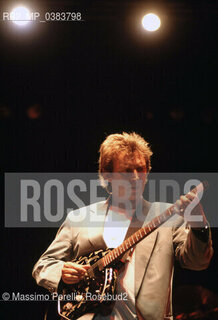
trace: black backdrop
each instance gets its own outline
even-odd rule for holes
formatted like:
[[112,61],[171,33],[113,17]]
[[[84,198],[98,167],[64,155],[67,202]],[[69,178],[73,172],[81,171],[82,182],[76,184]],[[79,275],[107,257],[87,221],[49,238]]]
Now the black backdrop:
[[[1,188],[2,212],[1,229],[3,253],[1,257],[2,292],[45,292],[36,286],[31,276],[31,270],[38,257],[52,240],[57,229],[4,229],[3,191],[4,172],[97,172],[98,147],[107,134],[125,131],[135,131],[143,135],[150,143],[154,154],[152,164],[152,172],[217,172],[217,166],[217,64],[217,4],[213,1],[163,1],[156,3],[155,8],[160,6],[163,19],[163,27],[155,34],[148,34],[137,27],[137,19],[146,8],[147,2],[113,1],[78,1],[74,3],[65,0],[60,4],[54,1],[38,2],[35,7],[56,11],[81,10],[85,22],[76,22],[35,24],[31,29],[19,30],[2,21],[0,31],[1,72],[0,119],[1,152],[0,163],[2,181]],[[182,285],[200,285],[218,295],[216,283],[217,273],[216,253],[208,270],[200,272],[186,271],[176,267],[175,289]],[[1,315],[10,319],[42,319],[44,304],[39,302],[2,302]],[[39,118],[31,119],[27,113],[27,109],[36,104],[39,106]],[[216,250],[217,231],[213,228],[214,246]],[[8,5],[3,3],[1,13]]]

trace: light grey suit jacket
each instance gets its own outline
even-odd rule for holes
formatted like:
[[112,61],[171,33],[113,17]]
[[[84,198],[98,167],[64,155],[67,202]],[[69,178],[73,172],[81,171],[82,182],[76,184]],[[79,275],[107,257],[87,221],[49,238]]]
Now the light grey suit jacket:
[[[159,228],[143,240],[136,246],[135,253],[135,286],[136,308],[143,318],[147,320],[153,320],[172,319],[172,312],[171,293],[174,259],[178,259],[182,267],[194,270],[202,270],[208,267],[210,261],[213,254],[211,235],[208,243],[204,243],[195,236],[191,230],[185,229],[184,224],[184,220],[176,214],[170,221]],[[103,238],[103,232],[104,222],[107,206],[106,202],[99,202],[70,213],[58,232],[54,240],[46,251],[35,265],[33,271],[33,276],[38,284],[53,292],[57,291],[58,285],[60,281],[62,269],[65,261],[69,261],[82,255],[86,255],[91,252],[100,248],[107,248]],[[167,209],[171,205],[164,203],[153,203],[147,215],[147,206],[145,201],[143,207],[143,213],[146,215],[144,224]],[[89,315],[85,319],[91,319],[93,315]]]

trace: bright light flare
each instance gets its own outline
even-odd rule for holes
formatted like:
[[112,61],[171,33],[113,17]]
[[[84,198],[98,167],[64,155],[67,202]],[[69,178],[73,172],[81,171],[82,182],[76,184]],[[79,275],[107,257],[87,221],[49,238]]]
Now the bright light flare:
[[10,12],[10,20],[14,23],[20,26],[24,26],[28,24],[31,20],[31,16],[30,12],[26,7],[20,6],[15,8]]
[[142,21],[143,28],[147,30],[148,31],[152,32],[158,30],[160,27],[161,23],[160,18],[156,15],[152,13],[148,13],[150,14],[146,14],[143,18]]

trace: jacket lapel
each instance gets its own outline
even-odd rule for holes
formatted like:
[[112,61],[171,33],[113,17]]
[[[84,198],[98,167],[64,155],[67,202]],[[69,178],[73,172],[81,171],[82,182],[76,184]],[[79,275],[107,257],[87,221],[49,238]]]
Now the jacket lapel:
[[[147,237],[139,243],[137,245],[135,251],[135,296],[137,297],[138,294],[141,287],[142,282],[144,275],[145,274],[151,257],[158,237],[158,230],[156,230],[153,232]],[[145,216],[146,217],[145,221],[143,225],[144,226],[152,220],[155,216],[159,214],[159,210],[157,210],[155,203],[152,204],[148,212],[146,212],[147,205],[144,202],[143,212],[146,213]]]
[[[91,244],[93,248],[93,251],[100,249],[106,249],[106,247],[107,247],[103,238],[103,234],[105,217],[106,216],[108,203],[104,201],[104,202],[97,203],[96,206],[90,209],[90,216],[92,220],[93,221],[91,225],[88,229],[88,239]],[[94,223],[95,218],[96,219],[96,223]]]
[[156,230],[145,239],[140,242],[136,247],[135,254],[135,296],[137,297],[138,294],[141,286],[144,275],[145,274],[152,254],[158,235],[158,231]]

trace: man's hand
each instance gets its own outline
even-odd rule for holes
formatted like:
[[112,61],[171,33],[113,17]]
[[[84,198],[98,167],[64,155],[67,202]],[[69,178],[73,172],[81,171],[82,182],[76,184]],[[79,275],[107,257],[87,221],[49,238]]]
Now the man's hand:
[[90,267],[90,265],[81,265],[76,263],[70,262],[66,262],[63,267],[62,270],[62,280],[67,284],[74,284],[79,282],[84,276],[86,272]]
[[196,194],[192,192],[190,192],[184,196],[179,197],[181,199],[176,202],[176,206],[180,209],[180,214],[184,216],[185,221],[193,228],[203,228],[207,223],[203,208]]

